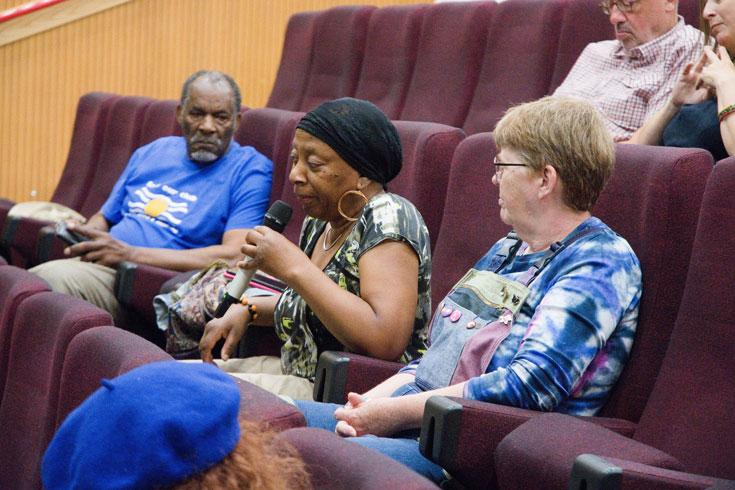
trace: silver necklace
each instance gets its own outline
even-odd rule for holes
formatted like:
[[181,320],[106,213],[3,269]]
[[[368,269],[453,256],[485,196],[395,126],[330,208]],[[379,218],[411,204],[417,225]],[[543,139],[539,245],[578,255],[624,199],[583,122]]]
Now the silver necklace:
[[328,236],[332,230],[331,224],[327,222],[327,227],[324,236],[322,247],[325,252],[333,248],[339,240],[345,233],[350,227],[346,227],[331,243],[328,247],[327,244],[327,240]]

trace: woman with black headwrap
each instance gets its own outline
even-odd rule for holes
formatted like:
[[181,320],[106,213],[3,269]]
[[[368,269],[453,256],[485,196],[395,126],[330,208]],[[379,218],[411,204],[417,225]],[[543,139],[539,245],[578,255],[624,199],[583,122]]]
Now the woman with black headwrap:
[[282,280],[289,286],[280,296],[248,298],[248,305],[234,304],[223,317],[209,322],[200,343],[203,361],[212,362],[211,349],[219,339],[226,338],[221,357],[226,361],[249,324],[272,325],[283,342],[280,361],[275,358],[248,358],[237,362],[237,375],[271,391],[301,399],[310,399],[318,355],[325,350],[347,350],[382,359],[409,361],[419,357],[425,348],[425,327],[430,315],[430,253],[428,232],[417,209],[405,198],[386,192],[386,184],[399,173],[402,163],[400,139],[391,121],[372,103],[350,98],[344,98],[324,103],[304,116],[297,126],[291,155],[292,167],[289,178],[306,213],[298,248],[280,234],[266,227],[257,227],[249,233],[242,251],[253,259],[239,266],[259,269]]

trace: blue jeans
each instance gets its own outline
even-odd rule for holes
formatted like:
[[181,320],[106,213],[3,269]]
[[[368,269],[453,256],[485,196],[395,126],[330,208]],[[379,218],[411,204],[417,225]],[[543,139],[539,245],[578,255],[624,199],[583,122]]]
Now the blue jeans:
[[[441,467],[426,458],[420,452],[417,440],[420,430],[404,431],[394,437],[379,437],[371,435],[347,438],[345,439],[381,453],[407,466],[418,473],[437,483],[446,480],[446,476]],[[334,416],[334,411],[342,405],[317,402],[294,400],[296,405],[304,414],[309,427],[322,428],[334,432],[337,422]]]

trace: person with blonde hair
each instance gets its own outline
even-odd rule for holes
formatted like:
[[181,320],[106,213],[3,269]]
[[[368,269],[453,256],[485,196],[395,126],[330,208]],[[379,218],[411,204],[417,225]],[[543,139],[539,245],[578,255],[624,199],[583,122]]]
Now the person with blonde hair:
[[510,109],[494,129],[495,140],[500,151],[494,159],[492,181],[499,189],[500,217],[515,230],[494,245],[454,287],[436,309],[430,324],[430,347],[420,360],[410,363],[397,374],[363,394],[349,393],[346,406],[297,401],[310,426],[323,427],[392,457],[437,482],[446,478],[441,468],[421,455],[416,439],[427,399],[434,395],[456,396],[523,408],[580,415],[595,415],[605,402],[626,361],[635,333],[641,289],[640,263],[628,243],[592,214],[593,207],[613,171],[615,155],[612,139],[597,111],[587,102],[567,98],[547,97]]

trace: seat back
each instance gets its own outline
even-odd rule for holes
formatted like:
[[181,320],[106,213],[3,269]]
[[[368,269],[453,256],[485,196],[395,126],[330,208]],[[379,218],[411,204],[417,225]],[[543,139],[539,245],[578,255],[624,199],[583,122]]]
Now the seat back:
[[336,6],[322,12],[317,21],[308,80],[305,86],[303,97],[297,110],[309,111],[323,102],[346,96],[353,96],[358,82],[365,45],[369,17],[376,7],[372,6]]
[[598,6],[599,2],[580,0],[570,0],[563,10],[563,17],[557,29],[559,33],[558,48],[548,93],[552,93],[564,80],[584,48],[590,43],[614,38],[614,29],[609,21],[609,17],[604,14]]
[[448,185],[441,224],[432,260],[432,307],[436,308],[452,287],[489,249],[498,240],[509,232],[510,228],[500,220],[498,204],[498,188],[490,182],[494,171],[492,162],[497,150],[491,133],[479,133],[468,137],[457,146],[452,160],[448,180]]
[[293,111],[299,110],[310,72],[311,62],[311,54],[313,49],[316,26],[321,11],[297,12],[291,16],[288,22],[285,34],[280,63],[268,102],[267,107]]
[[396,461],[384,455],[343,439],[331,432],[321,429],[304,427],[285,430],[280,435],[298,450],[309,471],[313,487],[320,489],[332,489],[357,488],[367,490],[382,490],[387,488],[413,490],[438,488],[435,484]]
[[[561,21],[566,0],[528,0],[519,2],[503,2],[496,5],[489,27],[479,76],[467,115],[462,126],[468,135],[492,130],[507,108],[520,103],[535,100],[548,93],[558,47],[559,25]],[[517,52],[518,56],[508,55]]]
[[617,144],[616,149],[616,166],[614,174],[602,194],[593,213],[629,242],[640,261],[643,277],[643,287],[636,336],[631,354],[609,400],[598,415],[625,419],[635,422],[640,418],[661,365],[683,293],[700,206],[706,182],[713,165],[711,154],[703,150]]
[[287,182],[288,172],[290,168],[289,157],[291,150],[294,131],[297,123],[303,117],[303,113],[271,108],[258,108],[245,111],[240,125],[235,134],[235,140],[242,145],[251,146],[273,161],[273,173],[271,195],[271,203],[281,197],[283,187]]
[[3,435],[0,439],[0,467],[6,469],[0,473],[0,488],[27,489],[41,489],[40,469],[43,453],[53,435],[57,417],[59,384],[64,357],[69,343],[78,333],[93,327],[112,324],[112,318],[108,313],[78,298],[54,292],[40,292],[24,300],[18,308],[12,331],[7,376],[0,411],[0,424],[3,428]]
[[182,131],[176,117],[176,109],[179,103],[177,100],[155,100],[148,107],[145,113],[140,131],[140,138],[138,146],[143,146],[159,138],[167,136],[182,136]]
[[392,5],[380,8],[373,12],[369,22],[364,56],[359,80],[354,97],[372,102],[377,106],[391,119],[398,119],[401,112],[411,79],[417,52],[419,36],[424,16],[427,9],[427,5]]
[[420,212],[429,231],[432,251],[438,237],[447,189],[447,184],[452,157],[457,146],[466,137],[460,129],[434,123],[407,121],[393,121],[400,136],[403,154],[403,165],[401,171],[395,179],[388,183],[388,190],[404,197],[413,203]]
[[437,122],[460,128],[466,117],[478,77],[487,36],[487,27],[496,2],[449,2],[429,5],[421,29],[416,60],[405,103],[399,118],[404,120]]
[[140,137],[143,120],[148,107],[153,103],[154,99],[143,97],[125,96],[115,101],[110,109],[108,121],[105,131],[103,143],[94,174],[85,192],[86,197],[79,210],[82,215],[89,217],[98,212],[110,193],[115,183],[126,166],[131,155],[140,145]]
[[735,328],[735,287],[732,282],[735,265],[728,259],[735,243],[735,157],[718,162],[709,178],[702,203],[685,290],[665,359],[654,388],[640,421],[634,438],[669,453],[683,463],[686,471],[722,478],[735,479],[735,419],[732,408],[735,402],[735,344],[731,338]]
[[132,369],[148,363],[173,359],[170,355],[150,342],[130,332],[111,326],[99,326],[81,332],[71,340],[66,351],[61,372],[58,409],[55,428],[59,427],[68,414],[72,411],[101,386],[101,380],[114,378]]
[[97,165],[106,126],[109,109],[120,96],[99,92],[91,92],[82,96],[79,101],[67,160],[58,183],[50,200],[64,205],[79,211]]
[[51,291],[50,286],[41,278],[18,267],[5,265],[0,267],[0,402],[1,400],[6,380],[12,330],[19,305],[27,298],[37,293]]

